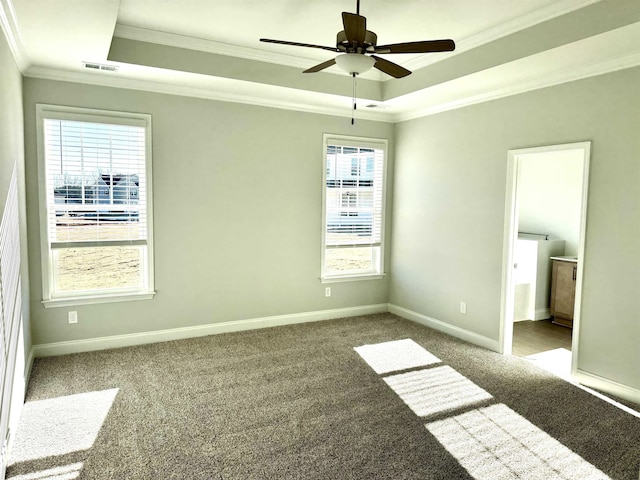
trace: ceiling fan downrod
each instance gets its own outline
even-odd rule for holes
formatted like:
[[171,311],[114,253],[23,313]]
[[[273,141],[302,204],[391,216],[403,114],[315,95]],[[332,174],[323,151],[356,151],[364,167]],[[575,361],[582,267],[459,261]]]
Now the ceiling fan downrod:
[[352,95],[353,107],[352,112],[351,125],[354,125],[355,121],[355,113],[357,108],[356,99],[356,73],[352,73],[353,83],[353,91]]

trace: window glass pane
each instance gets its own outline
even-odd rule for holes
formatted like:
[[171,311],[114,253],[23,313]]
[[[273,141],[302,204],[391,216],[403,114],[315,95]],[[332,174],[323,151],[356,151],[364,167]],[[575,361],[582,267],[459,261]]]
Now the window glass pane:
[[68,292],[98,289],[103,290],[107,289],[138,288],[144,286],[141,274],[141,266],[143,258],[143,252],[142,247],[95,247],[58,249],[53,251],[54,259],[54,275],[56,279],[57,292]]
[[335,248],[327,249],[325,255],[325,267],[326,273],[340,273],[351,272],[355,273],[359,271],[364,272],[370,272],[375,269],[374,264],[374,250],[380,247],[356,247],[352,248]]
[[351,161],[351,176],[359,176],[360,174],[360,163],[358,158],[352,158]]
[[328,218],[327,231],[335,245],[357,244],[362,237],[367,237],[371,234],[372,224],[372,219],[370,213],[345,209],[340,211],[337,215]]
[[140,224],[136,219],[130,217],[137,214],[130,212],[111,212],[77,213],[70,211],[56,211],[55,238],[57,242],[69,242],[115,240],[127,240],[145,237],[145,232],[140,230],[145,228],[144,224]]
[[372,157],[368,157],[366,160],[366,169],[367,173],[372,173],[374,170],[374,158]]

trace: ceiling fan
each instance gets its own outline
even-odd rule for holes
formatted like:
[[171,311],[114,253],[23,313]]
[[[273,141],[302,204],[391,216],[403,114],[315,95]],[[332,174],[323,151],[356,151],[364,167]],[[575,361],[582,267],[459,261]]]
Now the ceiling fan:
[[353,76],[364,72],[373,67],[395,78],[401,78],[411,74],[411,71],[397,64],[375,55],[376,54],[425,53],[453,51],[455,47],[454,41],[450,39],[420,41],[381,45],[377,45],[377,34],[366,29],[366,17],[360,15],[360,0],[357,0],[357,13],[342,12],[344,30],[338,32],[335,47],[261,38],[260,42],[315,48],[342,53],[335,58],[307,69],[302,73],[316,73],[335,64]]

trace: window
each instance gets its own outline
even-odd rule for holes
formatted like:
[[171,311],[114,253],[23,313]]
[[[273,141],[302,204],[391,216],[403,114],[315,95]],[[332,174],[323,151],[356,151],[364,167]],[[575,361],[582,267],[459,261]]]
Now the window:
[[336,281],[383,275],[384,192],[385,174],[386,141],[360,138],[325,135],[323,160],[325,164],[323,169],[326,173],[324,178],[323,221],[322,281]]
[[351,158],[351,175],[354,176],[359,176],[360,174],[360,158],[356,157],[355,158]]
[[357,193],[348,191],[349,192],[342,193],[342,202],[341,200],[342,207],[357,207]]
[[150,139],[151,120],[149,115],[38,105],[38,152],[39,158],[43,291],[43,302],[47,307],[108,301],[149,298],[153,295],[153,278]]

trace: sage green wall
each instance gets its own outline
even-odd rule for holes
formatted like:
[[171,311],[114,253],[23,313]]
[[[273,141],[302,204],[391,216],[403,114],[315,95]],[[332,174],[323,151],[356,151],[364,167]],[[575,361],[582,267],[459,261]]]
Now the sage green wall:
[[[581,324],[578,369],[640,390],[640,323],[637,298],[640,291],[640,68],[633,68],[398,124],[395,133],[396,148],[390,298],[391,303],[495,340],[499,339],[504,219],[505,210],[507,151],[513,149],[592,140]],[[459,301],[467,302],[467,315],[459,314]]]
[[[15,62],[5,37],[0,30],[0,179],[0,219],[4,212],[11,177],[15,169],[17,173],[19,204],[19,213],[21,244],[22,309],[25,355],[28,356],[31,348],[31,338],[29,326],[28,260],[27,253],[25,209],[24,166],[23,108],[22,99],[22,76]],[[22,359],[21,365],[27,359]]]
[[[138,91],[26,78],[24,84],[25,129],[28,199],[29,252],[31,261],[32,324],[34,344],[126,334],[285,314],[385,303],[388,299],[388,279],[331,284],[332,296],[326,299],[320,279],[322,172],[322,133],[336,133],[389,139],[393,151],[392,124],[359,120],[353,128],[350,119]],[[35,103],[43,103],[146,113],[153,115],[153,160],[155,275],[157,294],[153,300],[44,309],[42,305],[35,121]],[[68,326],[67,311],[78,310],[79,324]],[[391,154],[388,171],[394,171]]]
[[[640,69],[634,68],[398,124],[359,121],[352,129],[348,119],[168,95],[27,78],[24,82],[26,164],[33,344],[148,331],[284,314],[389,302],[498,341],[499,330],[507,154],[509,149],[592,140],[592,149],[579,364],[580,370],[640,389],[639,326],[636,297],[640,287],[640,258],[637,247],[640,236],[640,134],[640,100],[638,93]],[[157,296],[153,300],[72,307],[79,312],[80,323],[69,326],[65,317],[69,308],[44,309],[40,303],[41,289],[35,124],[35,103],[46,103],[149,113],[153,116],[155,231]],[[326,299],[319,275],[322,133],[328,132],[390,139],[388,208],[393,224],[390,279],[332,284],[333,296]],[[468,315],[458,314],[459,301],[467,302]]]

